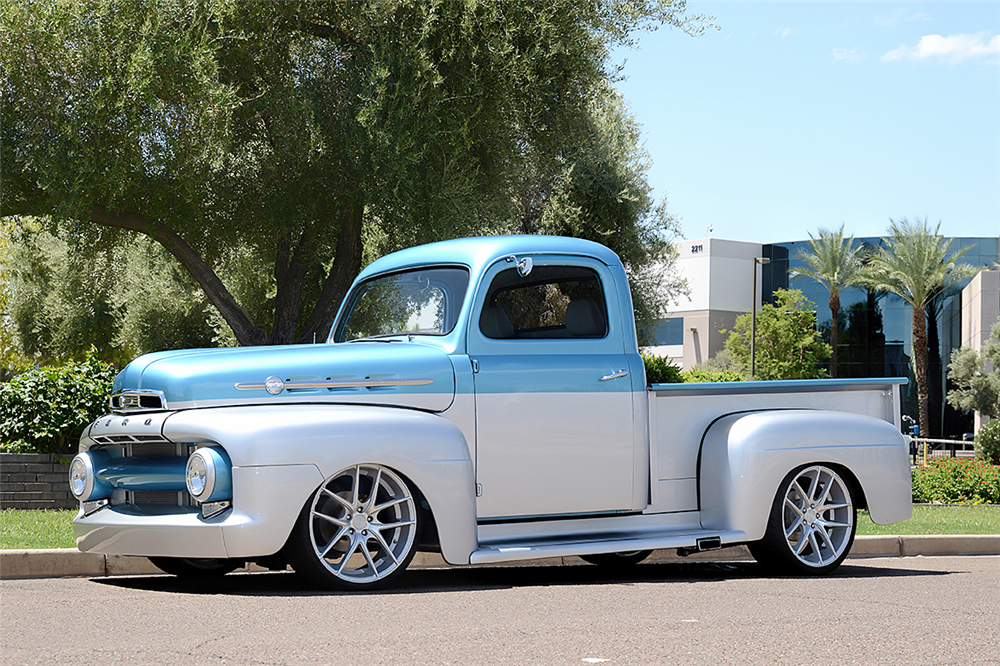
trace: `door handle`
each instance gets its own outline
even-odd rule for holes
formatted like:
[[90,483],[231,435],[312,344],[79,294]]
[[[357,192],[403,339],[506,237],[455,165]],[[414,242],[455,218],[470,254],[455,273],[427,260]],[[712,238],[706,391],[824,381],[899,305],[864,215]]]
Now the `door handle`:
[[628,375],[628,371],[623,369],[613,374],[607,375],[601,378],[600,381],[603,381],[620,378],[624,377]]

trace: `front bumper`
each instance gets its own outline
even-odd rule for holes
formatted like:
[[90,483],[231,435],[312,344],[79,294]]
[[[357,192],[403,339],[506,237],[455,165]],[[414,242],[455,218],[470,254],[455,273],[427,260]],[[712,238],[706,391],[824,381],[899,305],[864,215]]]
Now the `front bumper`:
[[122,505],[105,507],[87,516],[80,513],[72,522],[77,545],[81,551],[123,555],[201,558],[247,558],[271,555],[281,549],[309,496],[324,480],[315,464],[292,465],[271,465],[233,468],[233,508],[208,518],[203,518],[199,507],[162,507],[154,509]]

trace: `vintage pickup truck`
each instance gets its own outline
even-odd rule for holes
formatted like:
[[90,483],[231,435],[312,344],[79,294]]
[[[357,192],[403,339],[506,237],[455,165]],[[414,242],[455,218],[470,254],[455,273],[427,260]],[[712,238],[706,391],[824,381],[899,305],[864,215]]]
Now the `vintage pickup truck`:
[[517,236],[454,240],[400,251],[371,263],[354,282],[325,344],[256,348],[186,350],[149,354],[130,363],[115,379],[110,413],[87,427],[70,470],[70,485],[81,506],[73,523],[78,547],[83,551],[144,556],[169,573],[191,576],[225,574],[248,560],[283,569],[287,564],[322,586],[356,589],[384,585],[402,573],[417,550],[438,551],[449,564],[459,565],[575,555],[599,565],[629,565],[657,549],[676,549],[683,554],[746,543],[760,564],[785,572],[826,573],[839,566],[853,544],[858,507],[882,525],[910,517],[911,497],[907,445],[899,425],[899,379],[882,379],[647,385],[637,342],[628,282],[620,258],[602,245],[568,238]]

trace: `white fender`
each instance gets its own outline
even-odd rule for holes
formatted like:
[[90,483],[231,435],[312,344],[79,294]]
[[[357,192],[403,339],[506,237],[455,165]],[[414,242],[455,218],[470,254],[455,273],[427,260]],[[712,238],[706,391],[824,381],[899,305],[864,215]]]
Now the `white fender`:
[[[847,413],[810,410],[777,410],[734,414],[716,420],[705,433],[700,456],[700,497],[702,526],[714,530],[742,530],[751,542],[763,537],[771,507],[782,479],[792,470],[802,465],[817,463],[846,468],[857,480],[863,491],[872,520],[880,524],[893,523],[910,518],[912,504],[907,445],[903,436],[893,425],[879,419]],[[861,497],[855,497],[855,506],[861,506]]]
[[[406,476],[421,492],[435,515],[443,558],[451,564],[466,564],[477,545],[475,507],[475,481],[469,446],[458,428],[442,417],[413,410],[388,407],[309,404],[198,409],[178,412],[165,419],[162,434],[176,442],[215,442],[226,450],[234,464],[234,509],[239,509],[241,488],[255,495],[268,495],[268,466],[314,466],[319,472],[296,488],[284,483],[280,491],[284,521],[269,521],[268,543],[284,543],[302,506],[325,478],[354,464],[373,463],[387,466]],[[243,549],[235,543],[260,543],[262,535],[256,534],[249,540],[227,531],[222,525],[228,550]],[[239,484],[236,479],[252,472],[253,483]]]

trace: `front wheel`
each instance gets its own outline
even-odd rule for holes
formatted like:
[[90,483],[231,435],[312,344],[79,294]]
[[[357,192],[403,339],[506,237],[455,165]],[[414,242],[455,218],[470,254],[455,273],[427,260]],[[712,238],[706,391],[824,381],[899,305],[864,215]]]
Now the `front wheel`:
[[753,556],[762,566],[773,571],[812,574],[826,574],[837,568],[847,556],[854,539],[856,528],[856,510],[850,485],[834,469],[821,465],[811,465],[799,468],[789,473],[780,485],[772,506],[764,539],[747,545]]
[[297,572],[326,587],[342,589],[370,589],[387,584],[403,572],[415,553],[419,526],[418,505],[413,493],[402,478],[387,467],[371,464],[363,464],[344,469],[328,478],[315,492],[302,511],[289,542],[289,560]]
[[243,560],[229,559],[202,558],[154,557],[148,557],[152,564],[166,573],[185,578],[199,578],[218,577],[227,574],[244,565]]

